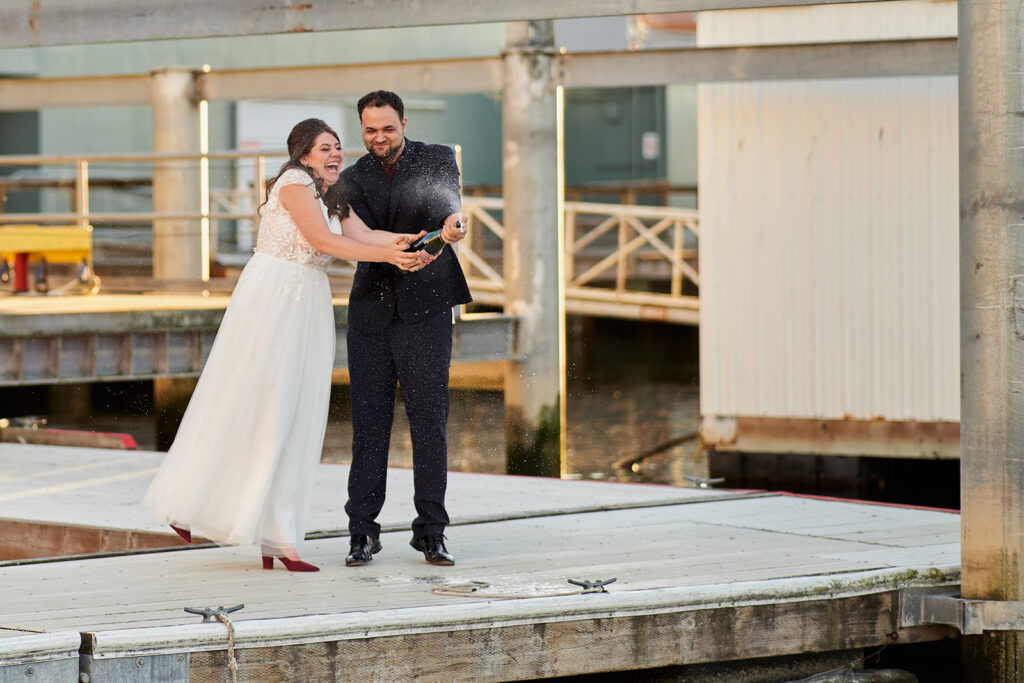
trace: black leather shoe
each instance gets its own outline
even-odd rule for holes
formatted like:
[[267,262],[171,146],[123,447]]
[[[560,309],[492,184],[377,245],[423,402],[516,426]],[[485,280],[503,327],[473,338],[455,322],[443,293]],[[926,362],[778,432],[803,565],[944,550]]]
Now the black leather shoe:
[[437,535],[414,537],[409,544],[415,549],[424,553],[425,560],[430,564],[448,566],[455,564],[453,555],[448,552],[444,543],[444,536],[439,534]]
[[379,539],[363,535],[356,534],[351,537],[350,544],[350,552],[346,559],[346,566],[360,566],[372,561],[374,553],[378,553],[383,549]]

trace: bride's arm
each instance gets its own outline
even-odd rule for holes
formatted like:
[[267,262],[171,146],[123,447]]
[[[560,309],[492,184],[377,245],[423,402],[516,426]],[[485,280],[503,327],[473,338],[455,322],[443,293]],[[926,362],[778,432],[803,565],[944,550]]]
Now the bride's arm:
[[349,213],[341,222],[343,233],[360,242],[377,245],[389,244],[393,242],[396,235],[411,244],[426,232],[425,231],[415,234],[394,233],[386,230],[371,230],[350,206]]
[[[350,206],[349,215],[341,222],[343,233],[361,242],[379,245],[392,243],[396,235],[410,244],[425,234],[423,230],[416,234],[401,234],[383,230],[371,230]],[[431,255],[425,250],[415,252],[419,262],[423,267],[436,259],[438,255]]]
[[398,236],[388,233],[383,234],[388,238],[372,244],[330,232],[324,219],[319,201],[312,187],[292,183],[279,189],[279,198],[282,205],[291,215],[303,237],[318,251],[342,259],[354,261],[373,261],[390,263],[402,269],[408,269],[419,264],[417,254],[405,252],[407,236]]

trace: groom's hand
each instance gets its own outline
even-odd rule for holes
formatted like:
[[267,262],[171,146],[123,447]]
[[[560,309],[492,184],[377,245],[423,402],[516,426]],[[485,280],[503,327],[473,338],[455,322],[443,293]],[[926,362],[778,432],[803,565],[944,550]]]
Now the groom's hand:
[[441,236],[443,241],[448,244],[453,244],[465,238],[468,221],[468,217],[461,212],[457,212],[450,215],[445,219]]

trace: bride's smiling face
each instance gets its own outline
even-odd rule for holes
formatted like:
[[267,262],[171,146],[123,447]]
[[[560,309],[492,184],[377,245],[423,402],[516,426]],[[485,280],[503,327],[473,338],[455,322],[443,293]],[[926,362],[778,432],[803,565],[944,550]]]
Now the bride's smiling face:
[[340,174],[343,155],[340,143],[331,133],[322,132],[317,137],[311,150],[300,159],[301,163],[312,169],[315,177],[323,180],[326,186],[330,186],[336,183]]

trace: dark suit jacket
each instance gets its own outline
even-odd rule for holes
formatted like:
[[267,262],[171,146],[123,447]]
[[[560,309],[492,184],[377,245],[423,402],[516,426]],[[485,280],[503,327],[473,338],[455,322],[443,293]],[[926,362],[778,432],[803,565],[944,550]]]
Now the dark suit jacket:
[[[447,216],[460,210],[459,173],[453,150],[447,146],[426,144],[407,139],[393,181],[389,182],[381,164],[369,153],[343,172],[340,187],[352,208],[369,228],[400,233],[414,233],[439,229]],[[414,273],[407,273],[390,264],[362,262],[358,264],[349,300],[349,326],[366,326],[380,330],[397,314],[403,321],[414,322],[471,301],[469,289],[454,251],[447,245],[432,264]]]

